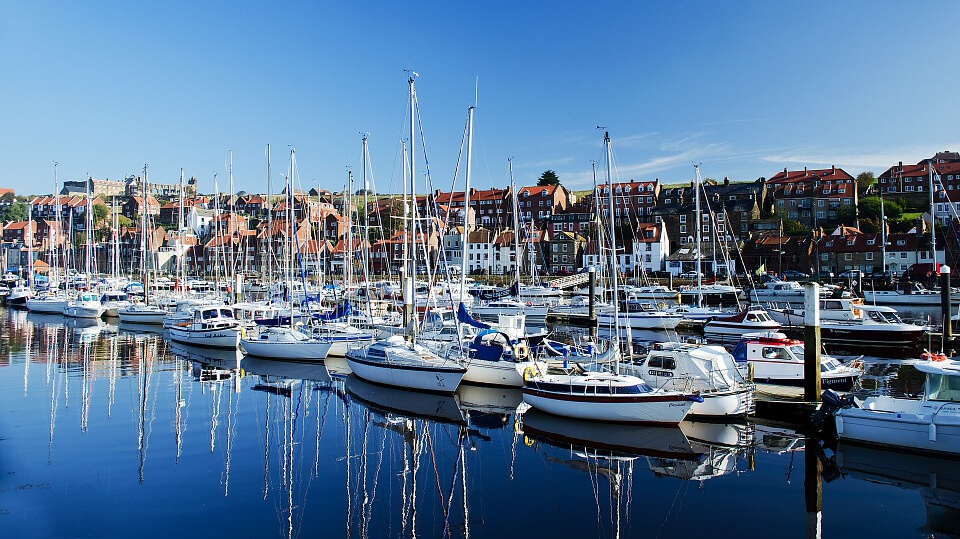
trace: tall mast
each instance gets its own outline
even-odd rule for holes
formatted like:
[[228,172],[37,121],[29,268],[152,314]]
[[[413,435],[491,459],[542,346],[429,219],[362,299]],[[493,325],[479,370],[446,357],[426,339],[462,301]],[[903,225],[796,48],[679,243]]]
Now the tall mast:
[[363,252],[362,256],[364,276],[366,302],[368,319],[372,319],[372,313],[370,303],[370,286],[369,263],[369,230],[368,195],[370,186],[367,174],[368,148],[368,134],[364,133],[362,137],[362,178],[364,187],[363,204],[364,228],[364,240],[362,248]]
[[469,245],[469,221],[468,217],[470,206],[470,196],[472,165],[473,125],[474,106],[468,107],[466,170],[464,187],[463,228],[462,240],[460,284],[459,295],[461,304],[465,297],[465,284],[467,272],[467,252]]
[[273,236],[272,221],[271,186],[270,144],[267,144],[266,154],[267,160],[267,193],[266,197],[267,219],[266,253],[267,261],[267,281],[268,290],[273,284],[273,266],[272,255],[273,247],[272,240]]
[[409,88],[410,126],[410,160],[409,164],[410,194],[411,205],[410,224],[408,232],[409,246],[409,266],[405,280],[407,289],[403,295],[404,301],[405,323],[415,322],[414,302],[416,263],[416,247],[415,242],[417,226],[416,228],[417,207],[415,191],[415,156],[416,110],[415,78],[417,74],[411,71],[408,81]]
[[936,224],[934,194],[934,177],[933,172],[934,164],[932,159],[929,164],[930,203],[931,223],[931,238],[932,260],[933,264],[932,271],[934,275],[938,275],[937,262],[936,239]]
[[292,276],[293,270],[292,258],[293,256],[293,235],[296,234],[294,225],[295,213],[293,209],[294,198],[293,193],[293,188],[295,169],[295,149],[291,147],[290,162],[290,173],[287,177],[286,182],[287,196],[286,213],[288,229],[285,256],[286,280],[291,312],[292,314],[293,304]]
[[348,285],[352,283],[353,257],[353,237],[352,204],[353,180],[352,170],[348,170],[348,185],[344,194],[344,204],[347,221],[347,229],[344,264],[345,290]]
[[884,202],[881,188],[880,193],[880,199],[881,207],[880,206],[881,219],[881,270],[885,276],[887,270],[886,255],[886,219],[884,209]]
[[220,197],[216,171],[213,175],[214,185],[214,196],[216,232],[214,237],[218,239],[219,245],[213,250],[214,254],[214,274],[216,286],[219,289],[219,266],[220,252],[222,247],[222,243],[219,239],[222,234],[221,228]]
[[147,235],[148,191],[148,168],[146,164],[144,166],[144,176],[142,184],[142,195],[143,204],[141,210],[141,237],[142,247],[141,270],[143,278],[144,292],[144,300],[145,304],[149,305],[149,270],[147,264],[147,252],[148,246]]
[[227,274],[228,281],[232,281],[236,270],[236,265],[233,235],[233,223],[235,212],[234,187],[233,177],[232,156],[232,148],[229,152],[229,170],[228,168],[229,178],[230,216],[227,224],[230,241],[229,251],[230,255],[230,269]]
[[[86,201],[85,224],[87,240],[86,243],[86,272],[88,281],[88,289],[92,283],[92,210],[90,186],[92,178],[88,178],[86,186]],[[31,274],[32,272],[32,257],[31,260]]]
[[179,218],[178,223],[177,248],[178,271],[177,276],[183,286],[185,278],[183,245],[184,223],[184,200],[185,196],[184,181],[184,172],[182,166],[180,170],[179,195]]
[[[604,142],[606,157],[606,180],[608,192],[610,234],[611,242],[611,280],[613,292],[613,311],[614,315],[613,320],[614,329],[612,341],[615,345],[619,340],[619,319],[618,284],[619,266],[617,258],[615,225],[613,207],[614,207],[612,181],[611,165],[611,153],[609,133],[605,131],[604,138]],[[619,373],[619,353],[617,359],[618,363],[617,367]],[[627,344],[632,347],[632,342]]]
[[520,254],[519,221],[516,192],[512,164],[512,158],[508,158],[508,163],[510,179],[510,189],[514,200],[513,217],[514,243],[515,254],[514,267],[515,280],[519,293],[520,271],[521,256]]
[[696,261],[697,283],[698,292],[697,293],[697,307],[702,306],[702,276],[701,272],[702,268],[702,234],[700,224],[700,173],[699,164],[695,164],[695,183],[694,187],[695,191],[695,206],[696,236],[697,240],[696,249],[697,256]]
[[[33,230],[32,209],[33,205],[31,203],[28,207],[28,226],[26,231],[23,236],[24,240],[24,245],[27,246],[28,252],[28,267],[27,286],[32,289],[33,285],[33,257],[34,237]],[[28,234],[30,238],[29,245],[27,245],[27,238]],[[88,214],[89,212],[89,206],[88,208]]]
[[62,233],[62,219],[60,207],[59,182],[58,179],[58,162],[54,161],[55,173],[55,187],[54,191],[55,203],[55,212],[57,223],[56,237],[52,244],[53,251],[52,256],[53,266],[50,275],[49,282],[52,293],[53,278],[56,277],[59,285],[59,274],[57,270],[59,266],[58,261],[58,249]]

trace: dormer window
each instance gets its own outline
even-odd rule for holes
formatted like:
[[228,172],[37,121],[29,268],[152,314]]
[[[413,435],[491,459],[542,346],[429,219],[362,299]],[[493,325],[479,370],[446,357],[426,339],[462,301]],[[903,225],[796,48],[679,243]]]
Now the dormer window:
[[832,240],[830,241],[828,241],[826,245],[828,247],[833,247],[834,243]]
[[904,239],[898,239],[896,243],[897,246],[905,246],[906,242]]
[[541,192],[542,197],[543,196],[547,196],[548,192],[548,190],[547,189],[543,189]]
[[866,243],[868,245],[875,245],[876,241],[875,239],[868,239]]

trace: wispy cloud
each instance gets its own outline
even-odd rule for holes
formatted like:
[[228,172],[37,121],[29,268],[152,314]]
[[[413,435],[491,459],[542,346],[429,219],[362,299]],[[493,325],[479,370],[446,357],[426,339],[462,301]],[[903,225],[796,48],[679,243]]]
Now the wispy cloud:
[[960,144],[956,142],[948,144],[910,145],[880,149],[854,148],[838,148],[829,149],[814,147],[795,149],[791,151],[783,151],[762,156],[761,159],[766,162],[784,165],[817,165],[830,166],[834,165],[854,169],[871,169],[879,172],[901,161],[913,163],[932,156],[945,148],[957,148]]

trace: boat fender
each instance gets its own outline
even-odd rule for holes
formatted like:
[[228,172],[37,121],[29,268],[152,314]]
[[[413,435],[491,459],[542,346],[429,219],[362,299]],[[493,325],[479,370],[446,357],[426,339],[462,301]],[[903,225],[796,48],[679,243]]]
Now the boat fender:
[[530,447],[534,446],[535,441],[534,439],[529,437],[525,435],[524,438],[524,442],[525,446]]
[[530,379],[536,375],[534,368],[529,366],[524,369],[523,374],[523,380],[526,381]]
[[929,441],[932,442],[936,442],[937,440],[937,431],[936,424],[932,422],[931,422],[929,426]]
[[843,434],[844,423],[843,422],[843,417],[838,415],[837,417],[836,415],[836,426],[837,434],[839,435]]
[[514,352],[516,359],[525,359],[529,353],[529,349],[526,344],[521,343],[514,346]]

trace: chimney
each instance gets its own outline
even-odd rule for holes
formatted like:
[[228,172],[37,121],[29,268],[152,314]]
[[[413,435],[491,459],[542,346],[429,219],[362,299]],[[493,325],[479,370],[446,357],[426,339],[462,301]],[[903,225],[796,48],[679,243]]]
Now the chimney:
[[728,177],[724,177],[724,186],[728,186],[730,182]]
[[805,165],[804,170],[804,176],[808,175],[807,174],[807,168]]
[[832,175],[836,175],[836,167],[834,164],[832,167]]
[[898,163],[898,171],[902,171],[902,161],[901,161],[899,162]]
[[786,180],[788,173],[786,166],[783,170],[783,172]]

